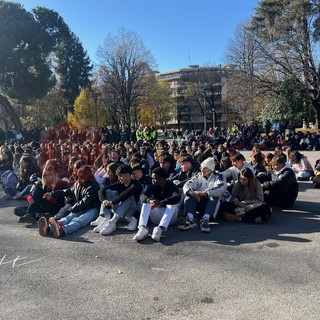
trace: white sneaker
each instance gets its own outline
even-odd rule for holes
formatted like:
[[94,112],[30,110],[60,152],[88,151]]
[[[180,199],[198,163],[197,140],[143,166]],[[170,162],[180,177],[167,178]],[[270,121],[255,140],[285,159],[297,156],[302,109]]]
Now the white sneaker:
[[137,241],[141,241],[142,240],[148,236],[148,229],[146,227],[142,226],[140,226],[138,231],[133,238],[133,240]]
[[98,218],[90,223],[91,226],[99,226],[101,222],[103,222],[105,218],[104,216],[99,216]]
[[112,221],[109,220],[104,226],[100,232],[101,235],[108,235],[115,231],[116,229],[116,222]]
[[104,218],[99,225],[94,228],[93,231],[97,233],[101,233],[100,232],[108,222],[110,220],[106,218]]
[[129,224],[128,223],[127,230],[130,231],[135,231],[137,228],[138,223],[138,219],[137,219],[134,217],[132,217]]
[[160,241],[161,235],[163,231],[163,229],[162,229],[158,226],[154,228],[153,231],[151,238],[156,241]]

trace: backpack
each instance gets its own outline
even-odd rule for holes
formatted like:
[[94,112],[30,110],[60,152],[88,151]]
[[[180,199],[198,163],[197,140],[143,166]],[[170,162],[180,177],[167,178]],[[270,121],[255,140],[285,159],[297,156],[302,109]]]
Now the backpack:
[[11,170],[7,170],[2,174],[0,180],[1,178],[1,184],[2,184],[4,188],[15,188],[17,184],[18,180],[18,178],[16,174],[12,171]]

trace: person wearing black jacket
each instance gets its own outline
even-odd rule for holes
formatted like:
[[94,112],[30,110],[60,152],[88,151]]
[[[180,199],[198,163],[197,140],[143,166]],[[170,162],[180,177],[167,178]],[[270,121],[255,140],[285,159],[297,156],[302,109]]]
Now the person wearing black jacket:
[[51,167],[45,167],[42,176],[42,180],[36,180],[33,185],[29,195],[27,196],[27,200],[29,204],[26,208],[26,211],[24,215],[19,217],[18,222],[23,223],[34,223],[42,216],[48,216],[48,218],[55,215],[64,205],[64,198],[57,199],[55,198],[51,198],[50,201],[43,198],[44,194],[50,191],[56,190],[60,190],[64,189],[68,187],[68,183],[60,179],[57,174],[56,170]]
[[56,190],[44,194],[43,197],[49,201],[53,198],[59,199],[61,198],[70,197],[72,205],[69,210],[70,212],[67,216],[57,221],[52,216],[49,220],[49,225],[45,217],[41,217],[38,222],[40,235],[44,236],[52,232],[54,237],[61,237],[62,235],[71,233],[88,224],[92,221],[97,218],[98,215],[100,203],[98,195],[99,185],[95,179],[91,169],[89,166],[82,166],[77,172],[77,180],[70,189]]
[[199,173],[200,169],[198,163],[193,161],[192,157],[190,156],[185,156],[180,160],[181,164],[181,171],[177,174],[169,178],[170,182],[171,181],[180,188],[181,188],[181,193],[183,187],[185,183],[198,173]]
[[[148,186],[152,185],[152,179],[150,175],[145,175],[143,169],[140,165],[136,165],[132,167],[132,178],[137,181],[142,185],[143,190]],[[141,209],[142,207],[142,203],[140,199],[137,203],[135,211],[132,217],[130,222],[131,226],[132,227],[128,229],[131,231],[135,231],[137,227]]]
[[274,156],[271,162],[273,169],[273,171],[265,173],[258,173],[257,179],[262,183],[262,187],[264,191],[264,199],[267,204],[277,206],[283,208],[290,208],[294,203],[298,195],[298,183],[294,172],[290,167],[290,165],[285,162],[285,158],[281,156]]
[[145,188],[140,198],[143,204],[142,207],[139,220],[139,230],[133,238],[133,240],[140,241],[148,236],[148,230],[147,226],[149,218],[157,225],[154,229],[151,237],[156,241],[160,241],[161,235],[163,231],[167,230],[170,223],[176,222],[178,214],[178,208],[181,197],[178,187],[173,182],[166,180],[166,172],[163,168],[157,167],[152,172],[152,185]]
[[97,220],[91,225],[96,225],[94,231],[103,235],[108,235],[116,230],[116,225],[119,219],[126,219],[129,223],[127,230],[135,230],[136,226],[131,225],[131,218],[135,211],[136,204],[142,191],[142,185],[131,177],[132,169],[129,165],[123,164],[117,169],[116,173],[119,177],[119,181],[112,184],[101,189],[99,193],[99,197],[102,204],[101,204],[99,216]]

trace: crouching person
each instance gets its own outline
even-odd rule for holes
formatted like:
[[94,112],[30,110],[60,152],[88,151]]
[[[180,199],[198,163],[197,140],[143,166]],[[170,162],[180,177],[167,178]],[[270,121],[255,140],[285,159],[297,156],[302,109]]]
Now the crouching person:
[[238,180],[233,187],[230,201],[227,201],[222,204],[222,208],[224,213],[224,218],[229,221],[242,221],[248,223],[260,223],[264,220],[270,219],[271,215],[271,210],[269,206],[264,203],[264,199],[263,190],[261,185],[259,181],[255,178],[254,174],[251,169],[245,168],[240,171],[240,176]]
[[186,220],[184,225],[178,226],[178,229],[183,230],[188,230],[197,227],[197,223],[195,220],[195,213],[198,211],[202,217],[200,224],[201,232],[210,232],[209,222],[210,216],[214,214],[219,208],[220,204],[220,198],[227,189],[226,179],[223,174],[215,170],[215,158],[208,158],[201,163],[201,172],[190,180],[186,182],[183,188],[183,191],[185,195],[184,205],[186,216]]
[[99,196],[98,198],[99,185],[95,179],[90,167],[88,166],[82,166],[77,172],[77,179],[72,188],[63,190],[56,190],[44,194],[43,197],[50,201],[51,197],[58,198],[71,197],[73,205],[71,206],[69,214],[63,218],[57,221],[52,216],[47,223],[46,217],[41,217],[38,222],[39,231],[40,235],[45,236],[53,232],[53,237],[60,237],[63,235],[71,233],[88,224],[98,217],[98,209],[100,205]]
[[147,227],[149,219],[155,224],[157,225],[153,230],[152,239],[159,242],[163,231],[167,230],[168,226],[176,222],[178,215],[178,208],[181,196],[180,195],[178,187],[172,182],[166,180],[167,173],[163,168],[159,167],[152,170],[152,185],[147,186],[144,190],[141,196],[142,206],[138,225],[139,229],[135,236],[134,235],[133,240],[140,241],[147,237],[149,233]]

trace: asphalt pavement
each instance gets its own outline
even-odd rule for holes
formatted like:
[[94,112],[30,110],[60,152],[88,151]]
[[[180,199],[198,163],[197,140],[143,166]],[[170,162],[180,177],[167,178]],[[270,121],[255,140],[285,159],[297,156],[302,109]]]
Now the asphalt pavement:
[[[211,223],[212,233],[201,233],[199,229],[179,232],[175,226],[170,227],[159,244],[150,238],[137,243],[132,240],[134,233],[127,231],[124,224],[112,235],[104,237],[93,232],[89,226],[62,238],[41,237],[35,225],[19,224],[12,211],[15,206],[23,205],[22,201],[2,200],[3,190],[0,194],[0,319],[33,319],[146,319],[225,319],[229,320],[254,319],[319,319],[320,251],[319,189],[315,189],[311,182],[299,182],[299,197],[290,211],[273,208],[272,220],[260,225],[220,221]],[[320,152],[304,152],[313,165]],[[247,157],[249,152],[243,152]]]

